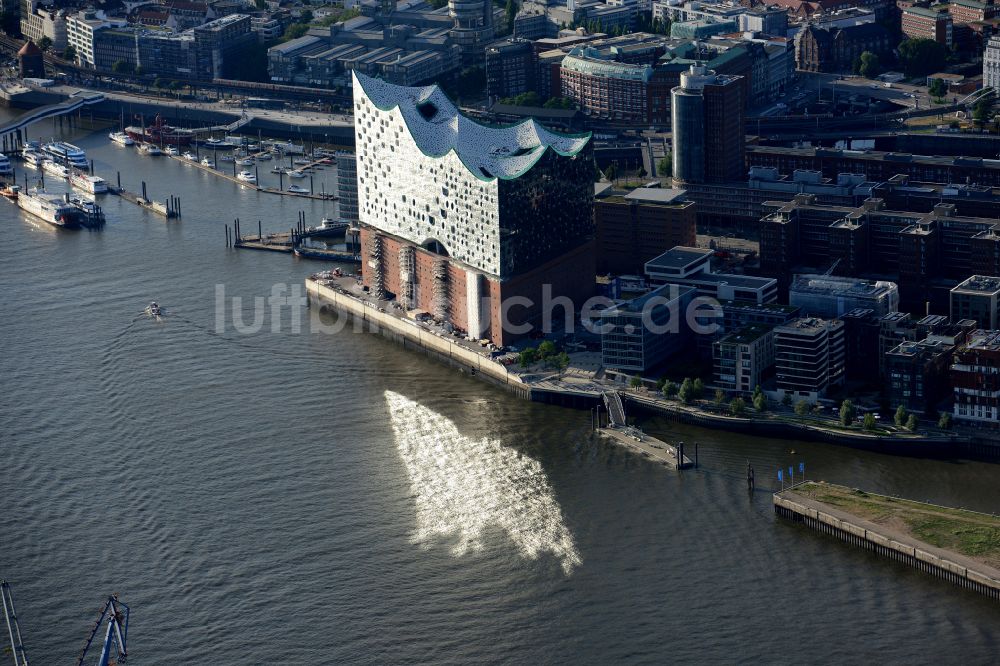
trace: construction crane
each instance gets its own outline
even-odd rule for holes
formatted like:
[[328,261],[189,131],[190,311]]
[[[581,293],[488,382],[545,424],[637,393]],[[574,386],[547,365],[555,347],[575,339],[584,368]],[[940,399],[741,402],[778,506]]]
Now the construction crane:
[[[77,662],[77,666],[83,666],[87,653],[100,629],[103,623],[107,624],[104,642],[99,660],[96,662],[97,666],[115,666],[126,662],[127,654],[126,641],[130,610],[128,606],[118,600],[118,596],[115,594],[109,597],[85,644]],[[115,654],[112,658],[112,649]]]
[[0,581],[0,601],[1,599],[10,642],[10,649],[14,662],[14,666],[28,666],[29,662],[24,648],[19,625],[14,605],[10,584],[5,580]]

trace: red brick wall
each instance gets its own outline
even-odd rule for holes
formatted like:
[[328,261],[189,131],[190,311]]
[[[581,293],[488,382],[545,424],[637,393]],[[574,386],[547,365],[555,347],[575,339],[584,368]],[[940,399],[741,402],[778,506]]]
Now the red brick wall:
[[[560,295],[568,296],[578,308],[595,293],[595,249],[592,240],[532,271],[502,283],[484,275],[481,295],[490,297],[481,314],[482,323],[489,326],[482,336],[502,346],[522,336],[504,332],[501,322],[501,300],[514,296],[525,296],[533,302],[532,308],[514,307],[510,313],[513,323],[526,321],[541,327],[543,284],[551,284],[553,297]],[[433,313],[433,277],[435,264],[441,257],[421,248],[415,248],[414,260],[416,308]],[[453,262],[449,262],[449,317],[453,325],[464,330],[468,328],[467,309],[466,270]],[[382,235],[382,263],[385,289],[394,294],[400,294],[399,250],[405,242]],[[361,227],[363,284],[371,289],[373,270],[368,264],[370,229]],[[561,322],[564,313],[559,308],[553,317]]]

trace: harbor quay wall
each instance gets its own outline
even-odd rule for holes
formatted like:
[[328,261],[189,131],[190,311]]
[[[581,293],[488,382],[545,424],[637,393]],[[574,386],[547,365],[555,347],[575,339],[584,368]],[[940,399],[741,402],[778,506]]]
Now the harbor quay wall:
[[977,592],[1000,602],[1000,581],[974,569],[963,566],[948,559],[931,553],[911,544],[902,543],[878,532],[799,503],[775,493],[772,499],[776,515],[803,524],[811,529],[833,536],[850,544],[948,581],[963,588]]
[[530,387],[522,382],[516,375],[510,373],[507,368],[449,339],[422,328],[414,321],[393,316],[361,301],[356,298],[306,279],[306,288],[309,298],[365,323],[365,329],[401,344],[406,348],[421,351],[451,366],[459,368],[473,376],[501,387],[524,399],[532,399]]
[[[804,424],[736,417],[709,413],[659,401],[648,400],[637,394],[624,391],[623,399],[636,407],[674,419],[680,422],[716,430],[724,430],[752,435],[826,442],[896,454],[905,454],[946,457],[969,453],[966,438],[910,437],[904,440],[876,435],[838,431]],[[984,449],[980,455],[989,457],[991,451]],[[1000,454],[1000,449],[996,449],[992,454]]]

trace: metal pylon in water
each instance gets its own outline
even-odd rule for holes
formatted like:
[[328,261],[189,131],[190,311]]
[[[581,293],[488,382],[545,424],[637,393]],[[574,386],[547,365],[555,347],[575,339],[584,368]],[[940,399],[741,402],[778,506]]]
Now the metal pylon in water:
[[29,663],[23,643],[16,613],[10,584],[4,579],[0,584],[0,598],[2,605],[10,642],[10,647],[15,666],[28,666]]

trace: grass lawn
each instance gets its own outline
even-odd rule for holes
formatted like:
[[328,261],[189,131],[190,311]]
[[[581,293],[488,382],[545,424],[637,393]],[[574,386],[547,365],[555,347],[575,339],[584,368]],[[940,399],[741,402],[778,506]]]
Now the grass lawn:
[[903,532],[930,545],[957,552],[1000,569],[1000,517],[968,511],[868,493],[855,489],[823,483],[807,483],[795,488],[793,492],[837,508],[862,518]]

